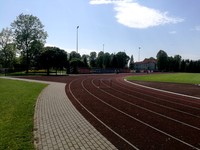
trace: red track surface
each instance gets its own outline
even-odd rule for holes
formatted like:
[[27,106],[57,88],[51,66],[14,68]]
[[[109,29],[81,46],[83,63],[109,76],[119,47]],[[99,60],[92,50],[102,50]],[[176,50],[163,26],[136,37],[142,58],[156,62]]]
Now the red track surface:
[[56,77],[32,77],[35,79],[55,81],[63,82],[67,83],[66,88],[66,92],[69,98],[75,106],[85,117],[88,121],[119,149],[123,150],[134,149],[175,150],[173,149],[179,150],[200,149],[200,100],[198,99],[185,97],[158,91],[134,85],[123,80],[123,75],[103,75]]
[[70,81],[66,87],[66,91],[69,98],[79,111],[109,140],[119,149],[168,149],[200,149],[200,100],[185,97],[144,88],[125,82],[121,76],[111,75],[105,76],[80,76]]

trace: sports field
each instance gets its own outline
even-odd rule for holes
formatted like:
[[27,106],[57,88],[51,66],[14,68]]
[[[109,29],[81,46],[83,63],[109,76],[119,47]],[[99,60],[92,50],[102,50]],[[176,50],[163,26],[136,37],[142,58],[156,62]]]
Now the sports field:
[[158,82],[163,82],[180,83],[185,83],[196,84],[200,84],[200,73],[169,73],[165,74],[151,74],[143,75],[137,76],[139,75],[130,76],[125,79],[129,80],[145,81]]

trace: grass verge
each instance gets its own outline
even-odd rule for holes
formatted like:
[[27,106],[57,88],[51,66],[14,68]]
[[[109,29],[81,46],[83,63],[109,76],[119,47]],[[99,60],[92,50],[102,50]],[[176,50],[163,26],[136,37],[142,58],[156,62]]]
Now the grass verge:
[[33,120],[35,104],[38,96],[42,89],[47,85],[44,84],[27,82],[4,79],[0,79],[0,133],[0,149],[16,149],[25,150],[30,149],[28,150],[34,149],[33,138]]
[[137,76],[130,76],[125,79],[130,80],[145,81],[158,82],[164,82],[179,83],[183,83],[196,84],[200,84],[200,73],[171,73],[167,74],[152,74]]

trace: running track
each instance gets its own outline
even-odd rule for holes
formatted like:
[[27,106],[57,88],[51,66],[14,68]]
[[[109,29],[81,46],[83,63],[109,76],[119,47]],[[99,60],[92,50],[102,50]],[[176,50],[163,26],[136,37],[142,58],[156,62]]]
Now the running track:
[[119,149],[148,149],[171,150],[176,149],[180,150],[200,149],[200,99],[191,98],[157,91],[138,86],[124,81],[121,75],[95,75],[93,76],[83,76],[73,77],[67,81],[66,92],[69,98],[75,106],[94,127],[98,130]]

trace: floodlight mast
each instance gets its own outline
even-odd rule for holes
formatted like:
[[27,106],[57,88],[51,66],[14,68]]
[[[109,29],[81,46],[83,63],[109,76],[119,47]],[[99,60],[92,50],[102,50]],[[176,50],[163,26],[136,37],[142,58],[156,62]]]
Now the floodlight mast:
[[78,32],[79,26],[77,26],[77,29],[76,34],[77,32],[76,39],[76,51],[78,54]]
[[141,47],[139,47],[139,51],[138,58],[138,62],[140,62],[140,51]]

